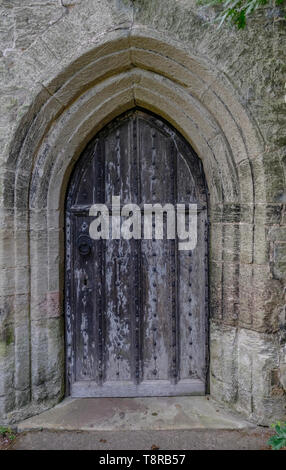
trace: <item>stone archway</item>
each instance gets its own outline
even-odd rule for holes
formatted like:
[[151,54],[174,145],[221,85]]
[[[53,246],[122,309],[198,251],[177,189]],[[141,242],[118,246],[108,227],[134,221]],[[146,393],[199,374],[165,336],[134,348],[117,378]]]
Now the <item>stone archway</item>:
[[277,370],[279,351],[274,339],[265,333],[277,329],[277,313],[265,310],[265,302],[271,305],[273,290],[280,297],[280,285],[269,276],[270,269],[266,262],[257,262],[257,242],[263,248],[267,244],[259,228],[265,216],[265,196],[264,167],[256,157],[263,153],[263,142],[256,127],[240,103],[235,91],[224,75],[203,59],[193,56],[178,43],[155,32],[137,28],[129,34],[117,32],[99,38],[97,45],[88,51],[82,50],[76,59],[53,77],[46,85],[46,91],[37,95],[17,131],[11,150],[4,182],[3,199],[7,221],[13,212],[15,245],[10,250],[17,260],[16,267],[2,283],[7,294],[16,292],[13,304],[6,307],[14,310],[14,322],[11,326],[15,336],[15,348],[6,350],[7,364],[4,375],[4,390],[11,386],[9,367],[15,369],[14,390],[3,402],[4,415],[10,422],[52,406],[62,398],[64,391],[63,284],[63,245],[64,201],[67,184],[74,165],[87,142],[110,120],[134,106],[140,106],[157,114],[172,124],[193,147],[202,161],[210,193],[211,243],[210,305],[212,317],[210,337],[211,360],[210,389],[212,396],[261,421],[266,420],[273,402],[270,395],[272,371]]

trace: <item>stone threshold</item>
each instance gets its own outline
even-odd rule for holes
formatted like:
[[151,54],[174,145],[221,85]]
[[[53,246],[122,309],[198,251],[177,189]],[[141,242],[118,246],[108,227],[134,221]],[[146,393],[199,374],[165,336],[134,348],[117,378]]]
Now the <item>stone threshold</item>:
[[155,397],[133,398],[67,398],[53,408],[38,415],[20,422],[17,427],[18,432],[34,430],[88,431],[110,431],[169,430],[224,429],[229,430],[253,428],[254,425],[236,415],[225,410],[208,396],[198,397],[182,396],[180,397]]

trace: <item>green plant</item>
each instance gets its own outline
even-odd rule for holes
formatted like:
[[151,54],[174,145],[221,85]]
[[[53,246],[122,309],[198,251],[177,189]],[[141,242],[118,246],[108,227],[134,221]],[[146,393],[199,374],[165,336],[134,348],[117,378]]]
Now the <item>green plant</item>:
[[282,447],[286,447],[286,421],[283,425],[279,422],[276,423],[271,426],[276,430],[276,434],[270,437],[267,443],[269,445],[272,447],[272,450],[278,450],[282,448]]
[[285,5],[286,0],[198,0],[198,5],[204,5],[207,7],[220,7],[213,21],[218,23],[219,27],[221,27],[223,23],[227,21],[236,25],[240,30],[246,26],[247,18],[257,10],[263,8],[269,11],[272,10],[272,17],[281,20],[285,20],[285,14],[277,10],[277,7]]
[[16,436],[13,433],[11,429],[6,427],[0,426],[0,435],[5,438],[8,438],[10,440],[14,440]]

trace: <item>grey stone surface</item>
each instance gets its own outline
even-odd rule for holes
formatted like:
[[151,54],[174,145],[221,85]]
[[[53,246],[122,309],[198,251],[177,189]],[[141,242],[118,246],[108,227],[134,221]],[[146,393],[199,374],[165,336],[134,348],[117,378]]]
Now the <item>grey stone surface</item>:
[[52,409],[18,424],[17,428],[19,432],[30,430],[49,429],[56,430],[105,431],[141,430],[218,429],[238,429],[254,427],[250,423],[242,419],[236,414],[228,413],[209,397],[148,397],[144,398],[99,398],[67,399]]
[[285,119],[285,28],[281,22],[272,23],[262,15],[255,15],[244,32],[228,27],[218,30],[206,21],[212,12],[198,7],[194,0],[134,0],[44,0],[2,0],[0,7],[0,108],[0,423],[15,422],[52,407],[62,399],[64,392],[63,257],[63,227],[64,193],[71,170],[81,151],[95,132],[114,117],[133,106],[139,105],[157,113],[174,125],[190,142],[202,160],[210,192],[210,309],[211,323],[210,346],[210,392],[213,397],[252,420],[263,425],[285,417],[286,318],[285,311],[285,236],[286,228],[285,193],[286,150]]
[[266,444],[272,432],[261,428],[256,428],[252,430],[179,430],[171,431],[173,430],[157,431],[152,430],[144,431],[119,431],[115,432],[101,431],[93,432],[59,431],[55,432],[51,431],[37,431],[20,434],[12,445],[10,450],[99,450],[103,451],[112,450],[144,450],[151,451],[156,445],[158,453],[162,450],[176,450],[180,451],[189,450],[263,450],[269,448]]

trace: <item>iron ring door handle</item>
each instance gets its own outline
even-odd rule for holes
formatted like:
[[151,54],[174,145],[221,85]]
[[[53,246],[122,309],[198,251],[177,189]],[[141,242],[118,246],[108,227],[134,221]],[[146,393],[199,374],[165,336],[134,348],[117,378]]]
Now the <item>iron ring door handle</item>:
[[83,235],[79,235],[77,242],[78,249],[81,255],[85,256],[89,254],[91,250],[92,244],[90,237],[88,235],[82,234]]

